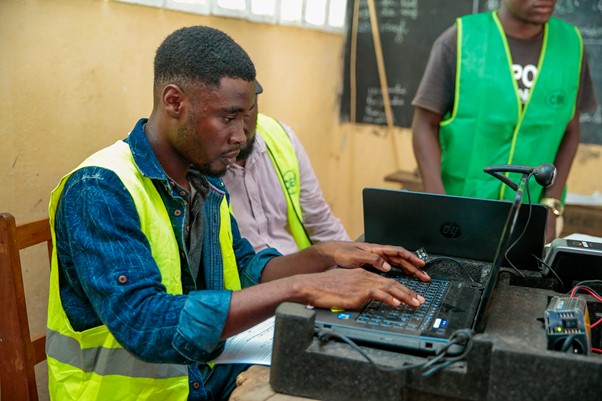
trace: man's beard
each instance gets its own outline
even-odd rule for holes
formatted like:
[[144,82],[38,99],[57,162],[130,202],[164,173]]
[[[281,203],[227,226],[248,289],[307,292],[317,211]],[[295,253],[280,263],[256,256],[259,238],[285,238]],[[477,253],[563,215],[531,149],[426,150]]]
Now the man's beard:
[[201,165],[195,166],[203,175],[218,178],[224,176],[227,170],[228,169],[223,169],[223,171],[216,171],[212,168],[210,164],[205,164]]
[[[196,124],[196,115],[192,114],[189,118],[186,124],[178,128],[177,138],[179,138],[181,144],[185,144],[189,139],[194,137],[194,131],[192,127]],[[226,172],[228,168],[223,168],[223,170],[215,170],[212,166],[212,162],[207,162],[202,164],[191,163],[195,168],[204,175],[214,177],[219,177],[223,176]],[[192,160],[194,156],[189,154],[189,159]],[[190,145],[184,145],[187,147]]]

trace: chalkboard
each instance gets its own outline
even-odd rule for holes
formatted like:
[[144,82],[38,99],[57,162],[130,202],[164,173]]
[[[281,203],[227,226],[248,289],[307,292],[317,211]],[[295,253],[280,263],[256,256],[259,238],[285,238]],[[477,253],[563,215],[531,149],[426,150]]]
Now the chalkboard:
[[[432,44],[441,33],[453,24],[457,17],[476,12],[490,11],[499,7],[499,0],[375,0],[375,5],[394,125],[400,127],[410,127],[413,113],[411,102],[415,94],[426,65]],[[348,123],[355,116],[355,123],[382,125],[387,124],[372,34],[367,0],[360,0],[357,27],[355,65],[355,80],[351,83],[351,55],[354,0],[348,0],[348,28],[345,52],[344,82],[340,105],[340,119]],[[581,115],[581,143],[602,144],[602,47],[602,0],[558,0],[554,16],[578,26],[581,32],[599,105],[596,111]],[[355,114],[352,109],[351,92],[355,92]]]

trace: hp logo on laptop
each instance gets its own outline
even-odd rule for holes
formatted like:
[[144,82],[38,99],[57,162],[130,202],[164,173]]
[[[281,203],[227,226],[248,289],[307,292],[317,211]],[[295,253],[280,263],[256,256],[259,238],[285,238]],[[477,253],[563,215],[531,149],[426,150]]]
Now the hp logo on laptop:
[[440,232],[443,236],[447,238],[452,239],[460,237],[462,233],[461,228],[457,223],[451,222],[444,222],[440,227]]

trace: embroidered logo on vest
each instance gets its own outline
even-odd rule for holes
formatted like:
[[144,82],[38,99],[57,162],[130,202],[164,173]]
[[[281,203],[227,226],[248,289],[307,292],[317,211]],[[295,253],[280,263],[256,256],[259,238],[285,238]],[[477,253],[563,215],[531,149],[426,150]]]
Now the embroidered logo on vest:
[[296,181],[296,175],[294,171],[293,170],[289,170],[283,173],[283,180],[289,194],[291,195],[295,195],[297,191],[295,183]]
[[565,106],[565,98],[566,100],[565,93],[562,91],[558,90],[552,92],[547,96],[546,101],[549,106],[553,108],[561,108]]

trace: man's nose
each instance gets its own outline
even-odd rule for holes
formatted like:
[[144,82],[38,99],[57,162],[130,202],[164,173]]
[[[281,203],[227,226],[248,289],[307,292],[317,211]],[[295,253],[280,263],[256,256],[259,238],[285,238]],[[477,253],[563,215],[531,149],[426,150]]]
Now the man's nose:
[[242,118],[235,126],[234,131],[232,137],[232,142],[237,143],[243,146],[246,142],[245,126],[244,121]]

